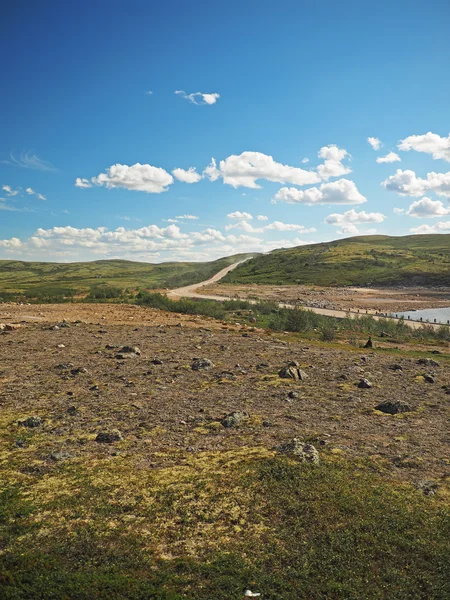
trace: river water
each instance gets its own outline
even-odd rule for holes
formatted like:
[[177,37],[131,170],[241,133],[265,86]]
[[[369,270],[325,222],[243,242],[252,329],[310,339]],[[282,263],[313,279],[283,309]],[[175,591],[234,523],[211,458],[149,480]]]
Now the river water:
[[402,312],[396,313],[392,313],[392,316],[404,317],[406,321],[408,318],[411,320],[418,321],[422,318],[422,322],[427,322],[433,323],[435,319],[437,323],[442,323],[447,324],[450,320],[450,307],[446,308],[426,309],[421,310]]

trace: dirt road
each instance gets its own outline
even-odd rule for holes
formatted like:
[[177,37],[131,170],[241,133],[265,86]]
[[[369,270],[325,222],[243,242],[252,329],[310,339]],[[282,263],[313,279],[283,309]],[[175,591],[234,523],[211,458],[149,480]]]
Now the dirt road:
[[[240,261],[229,266],[221,270],[209,279],[202,282],[171,290],[167,294],[170,298],[177,299],[184,297],[190,298],[205,299],[220,301],[232,300],[233,298],[229,296],[222,296],[211,294],[199,294],[197,290],[211,284],[216,283],[225,277],[231,271],[244,261]],[[369,314],[376,320],[387,317],[379,316],[373,310],[349,311],[310,307],[305,308],[317,314],[341,318],[347,317],[356,318],[365,314]],[[424,323],[412,321],[408,321],[408,325],[414,328],[421,328]],[[279,303],[280,308],[295,308],[294,305],[286,303]],[[249,304],[257,304],[257,300],[248,299]],[[439,327],[441,324],[428,324],[434,327]],[[400,320],[394,318],[388,317],[394,320]]]

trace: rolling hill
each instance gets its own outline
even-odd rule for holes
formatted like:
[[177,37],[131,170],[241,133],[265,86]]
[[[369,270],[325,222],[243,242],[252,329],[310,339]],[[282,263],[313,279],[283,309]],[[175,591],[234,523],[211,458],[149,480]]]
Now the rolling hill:
[[192,284],[207,279],[230,264],[252,255],[240,254],[205,263],[177,262],[155,264],[118,260],[102,260],[90,262],[66,263],[29,262],[8,260],[0,261],[0,300],[16,299],[20,295],[27,299],[35,299],[60,300],[65,297],[90,294],[99,299],[118,296],[122,290],[169,288]]
[[242,264],[223,279],[222,283],[299,284],[306,284],[330,286],[356,285],[360,286],[425,285],[450,285],[450,234],[435,234],[398,237],[376,235],[355,237],[329,242],[276,250],[267,255],[260,255]]

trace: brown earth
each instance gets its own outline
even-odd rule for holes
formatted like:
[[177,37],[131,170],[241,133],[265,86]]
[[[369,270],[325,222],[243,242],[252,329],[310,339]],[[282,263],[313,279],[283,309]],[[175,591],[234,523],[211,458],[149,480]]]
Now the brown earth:
[[[306,343],[298,337],[242,328],[209,319],[166,313],[152,309],[125,305],[1,305],[0,322],[21,322],[21,328],[0,334],[0,394],[2,441],[1,466],[5,469],[46,474],[57,467],[51,453],[60,452],[93,460],[118,454],[133,455],[138,470],[181,463],[191,453],[251,447],[270,448],[293,436],[312,441],[318,449],[355,462],[368,461],[389,479],[414,482],[431,479],[440,481],[440,489],[445,491],[450,473],[450,437],[448,431],[450,397],[442,386],[450,386],[450,354],[436,356],[441,366],[425,367],[417,364],[417,359],[430,353],[371,351],[322,343]],[[403,399],[413,411],[393,416],[375,410],[375,406],[387,399]],[[301,382],[278,378],[279,369],[294,359],[309,377]],[[245,411],[250,417],[238,428],[226,428],[219,422],[228,412]],[[95,442],[98,431],[119,429],[124,440],[115,445]],[[123,345],[139,347],[142,355],[122,360],[115,357]],[[208,358],[215,367],[194,372],[191,367],[195,357]],[[43,424],[32,430],[17,424],[28,416],[40,416]],[[373,383],[372,389],[360,389],[356,386],[363,376]],[[435,376],[435,383],[425,383],[422,374]],[[65,318],[69,326],[51,330]],[[390,367],[396,362],[403,370],[394,372]],[[290,390],[298,393],[298,398],[288,399]],[[37,435],[31,444],[29,434]],[[156,357],[163,364],[153,364]]]

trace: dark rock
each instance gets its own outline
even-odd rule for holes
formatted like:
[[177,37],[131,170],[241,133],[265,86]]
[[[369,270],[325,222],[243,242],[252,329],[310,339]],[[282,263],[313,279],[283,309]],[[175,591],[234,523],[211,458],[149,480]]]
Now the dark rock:
[[424,374],[423,377],[425,382],[430,383],[435,383],[436,380],[435,379],[432,375],[428,374]]
[[123,439],[122,434],[117,430],[112,430],[110,431],[103,431],[98,433],[95,439],[95,441],[99,442],[100,443],[108,443],[108,444],[120,441]]
[[212,368],[215,366],[213,362],[211,360],[202,358],[194,358],[191,366],[192,370],[199,371],[197,370],[208,369]]
[[139,348],[135,346],[123,346],[120,350],[119,352],[125,354],[130,354],[141,355],[141,352]]
[[76,406],[70,406],[67,411],[68,414],[73,416],[79,414],[79,411]]
[[73,369],[70,371],[71,375],[75,376],[79,374],[83,374],[88,373],[88,370],[84,367],[80,367]]
[[375,408],[380,411],[389,414],[396,414],[401,413],[408,412],[412,410],[410,406],[405,402],[401,400],[389,400],[378,404]]
[[373,346],[372,338],[369,336],[368,340],[364,346],[364,348],[372,348]]
[[417,362],[418,365],[422,365],[430,367],[439,367],[440,365],[440,363],[430,358],[422,358],[417,361]]
[[373,384],[367,379],[366,378],[362,378],[358,384],[358,388],[365,389],[369,389],[373,387]]
[[314,446],[310,444],[306,444],[297,438],[293,438],[292,440],[283,443],[276,447],[276,449],[279,453],[286,454],[290,454],[296,456],[302,462],[313,464],[318,464],[320,461],[319,453]]
[[394,364],[390,366],[389,369],[393,371],[397,371],[399,372],[403,371],[403,369],[401,365],[397,364]]
[[163,363],[164,362],[160,359],[156,358],[151,361],[151,364],[156,365],[162,365]]
[[303,381],[308,378],[306,372],[299,368],[298,362],[291,361],[288,365],[282,368],[278,373],[280,378],[292,379],[296,380]]
[[248,419],[248,414],[244,412],[233,412],[223,418],[221,422],[222,425],[227,428],[238,427],[244,420]]
[[288,398],[293,399],[298,399],[299,397],[299,396],[298,392],[294,391],[290,391],[288,394]]
[[29,428],[35,428],[41,425],[43,420],[39,417],[35,416],[31,416],[21,421],[19,419],[18,424],[19,425]]

